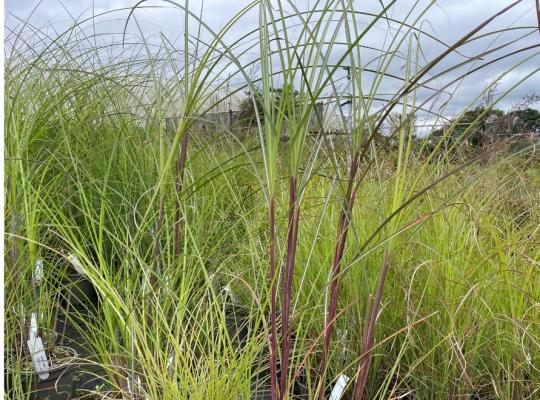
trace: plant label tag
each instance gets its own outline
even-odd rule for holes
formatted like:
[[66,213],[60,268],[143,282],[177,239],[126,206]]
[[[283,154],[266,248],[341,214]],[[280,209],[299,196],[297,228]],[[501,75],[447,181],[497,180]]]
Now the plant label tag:
[[86,276],[86,274],[82,265],[82,264],[76,255],[69,253],[68,257],[67,258],[71,265],[76,271],[79,275],[84,276]]
[[338,378],[338,379],[331,393],[330,398],[329,400],[340,400],[341,397],[349,380],[349,377],[343,374],[341,374]]
[[171,351],[170,356],[167,362],[166,368],[168,369],[166,370],[170,370],[173,364],[174,360],[174,355],[175,357],[174,351]]
[[37,324],[37,318],[36,313],[32,313],[31,316],[29,332],[29,338],[30,340],[34,340],[37,336],[38,327]]
[[34,369],[40,379],[47,379],[49,376],[49,363],[44,348],[41,337],[36,337],[27,341],[28,346],[34,366]]
[[34,282],[37,286],[38,285],[40,284],[42,279],[43,279],[43,260],[41,259],[37,259],[35,263],[34,278]]

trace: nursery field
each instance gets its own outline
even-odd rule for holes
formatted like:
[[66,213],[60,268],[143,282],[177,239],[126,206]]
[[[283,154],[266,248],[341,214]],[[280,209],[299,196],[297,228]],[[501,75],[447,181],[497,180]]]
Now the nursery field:
[[[142,29],[136,17],[144,5],[78,20],[63,32],[51,34],[26,23],[6,33],[5,95],[4,396],[15,399],[125,399],[173,400],[273,399],[539,399],[540,395],[540,143],[538,135],[507,137],[472,146],[467,139],[482,132],[478,124],[459,125],[459,116],[446,122],[442,135],[417,137],[412,121],[424,112],[443,119],[444,111],[436,100],[452,90],[452,84],[504,59],[513,62],[501,75],[528,64],[527,74],[511,86],[491,92],[497,82],[479,89],[463,113],[484,102],[478,120],[527,80],[539,78],[538,26],[509,27],[524,40],[535,34],[535,44],[507,50],[519,40],[503,40],[476,54],[474,68],[469,57],[455,58],[473,41],[498,37],[501,28],[489,25],[514,10],[493,11],[460,37],[435,39],[421,25],[432,4],[415,5],[400,18],[390,12],[395,2],[381,2],[373,12],[342,1],[319,2],[309,11],[263,1],[248,4],[220,29],[206,25],[202,8],[174,3],[184,34],[178,49],[163,36],[157,43],[128,33],[127,26]],[[246,92],[243,111],[249,117],[234,126],[200,126],[202,118]],[[316,104],[335,97],[342,132],[328,130]],[[363,41],[381,24],[394,31],[377,50]],[[235,35],[235,29],[252,12],[259,19],[256,30]],[[96,33],[102,20],[119,35]],[[441,46],[428,54],[422,51],[424,40]],[[384,131],[392,115],[397,123]],[[173,129],[165,119],[175,114]],[[338,105],[348,100],[349,112]]]

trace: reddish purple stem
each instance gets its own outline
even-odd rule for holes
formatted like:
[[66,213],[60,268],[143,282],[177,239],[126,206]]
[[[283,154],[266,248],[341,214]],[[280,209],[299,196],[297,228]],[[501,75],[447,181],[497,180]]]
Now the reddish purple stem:
[[276,235],[275,228],[275,199],[273,196],[270,200],[269,216],[270,220],[270,269],[269,278],[271,286],[271,294],[270,305],[271,311],[270,322],[271,326],[270,349],[270,374],[271,396],[271,400],[278,400],[277,364],[277,329],[276,290],[276,283],[275,279],[276,271],[275,248]]
[[326,370],[327,368],[330,344],[337,310],[337,306],[339,287],[339,277],[341,261],[343,257],[347,236],[350,219],[354,205],[356,192],[354,183],[358,169],[358,155],[355,155],[352,160],[349,175],[347,192],[344,205],[341,211],[333,258],[330,277],[330,302],[328,308],[328,312],[327,323],[324,329],[323,346],[323,353],[321,361],[320,372],[321,386],[319,392],[319,399],[324,400]]
[[374,303],[372,307],[368,305],[368,310],[366,313],[366,323],[364,327],[364,331],[362,343],[362,350],[359,362],[355,392],[353,399],[356,400],[362,400],[364,391],[366,384],[370,365],[376,325],[383,290],[389,265],[389,256],[388,252],[385,252]]
[[295,259],[297,244],[297,234],[300,210],[297,200],[297,192],[296,177],[290,177],[289,195],[289,209],[286,263],[282,266],[282,293],[281,297],[282,313],[282,342],[281,363],[280,386],[280,398],[284,399],[286,395],[289,362],[291,346],[290,308],[294,275]]

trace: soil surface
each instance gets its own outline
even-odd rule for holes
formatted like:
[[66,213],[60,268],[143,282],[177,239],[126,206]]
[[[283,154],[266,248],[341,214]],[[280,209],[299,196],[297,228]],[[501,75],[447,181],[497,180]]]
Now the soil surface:
[[[90,394],[91,391],[102,391],[108,389],[105,372],[101,366],[91,361],[91,356],[88,350],[90,346],[81,334],[79,329],[84,325],[76,323],[82,319],[74,317],[67,320],[60,320],[57,328],[60,336],[63,331],[63,345],[70,347],[78,353],[78,357],[74,363],[73,382],[73,391],[76,399],[89,400],[97,397]],[[88,318],[93,318],[92,315],[88,315],[88,311],[78,310],[88,322]],[[59,337],[58,341],[62,340]]]

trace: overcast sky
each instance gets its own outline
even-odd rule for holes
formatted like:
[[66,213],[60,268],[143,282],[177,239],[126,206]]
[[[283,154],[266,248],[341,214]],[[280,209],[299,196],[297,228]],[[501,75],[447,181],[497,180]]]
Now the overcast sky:
[[[5,0],[6,34],[34,11],[29,20],[32,25],[51,35],[69,27],[75,19],[82,19],[108,11],[134,6],[138,2],[133,0],[45,0],[41,2],[29,0]],[[423,27],[445,43],[455,42],[462,35],[499,10],[510,4],[510,0],[441,0],[423,18]],[[145,37],[150,40],[158,38],[160,33],[173,43],[181,43],[182,33],[182,13],[160,1],[150,1],[147,5],[159,5],[163,7],[136,11],[136,16]],[[465,81],[458,87],[447,113],[457,112],[474,98],[483,88],[525,56],[539,52],[539,48],[493,65]],[[237,0],[206,0],[204,4],[203,19],[216,32],[248,2]],[[525,0],[509,13],[497,19],[489,30],[511,26],[518,27],[533,27],[537,24],[535,6],[535,0]],[[515,39],[532,30],[521,29],[479,40],[463,49],[462,54],[455,54],[442,64],[439,71],[470,55]],[[540,94],[540,73],[535,73],[501,102],[499,108],[509,109],[528,93]],[[537,53],[532,59],[516,68],[501,81],[497,88],[500,94],[507,90],[528,74],[536,71],[540,65],[540,57]],[[117,33],[123,30],[127,12],[114,12],[102,18],[97,29],[103,32]],[[242,19],[231,32],[231,37],[258,27],[258,18],[256,9]],[[380,48],[385,36],[384,25],[372,31],[362,43]],[[422,44],[422,56],[429,59],[440,53],[442,47],[433,40],[424,40]],[[540,43],[540,33],[536,32],[516,42],[504,52]],[[391,12],[394,18],[404,17],[413,0],[398,0],[397,5]],[[356,8],[363,11],[374,11],[380,7],[380,0],[359,0]],[[307,9],[311,3],[307,0],[294,2],[302,9]],[[134,35],[138,33],[136,25],[132,22],[127,31]],[[389,81],[381,89],[391,92],[393,83]],[[189,2],[195,10],[201,2],[193,0]],[[397,64],[392,71],[400,75],[400,68]],[[538,102],[534,107],[540,109]]]

